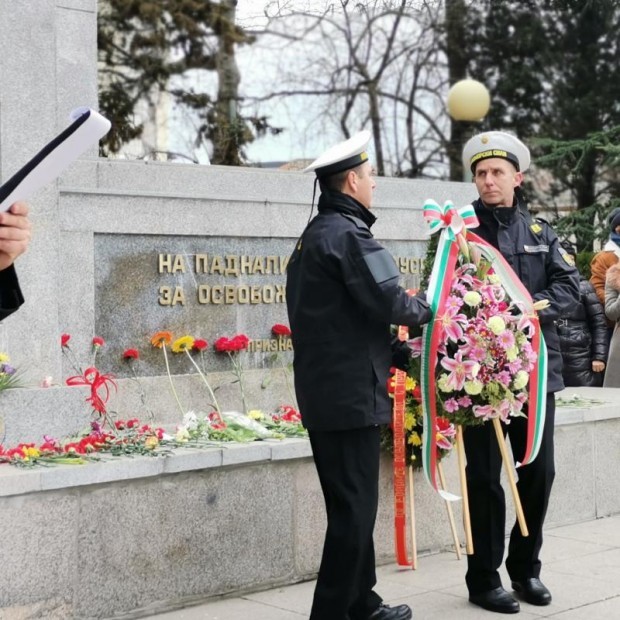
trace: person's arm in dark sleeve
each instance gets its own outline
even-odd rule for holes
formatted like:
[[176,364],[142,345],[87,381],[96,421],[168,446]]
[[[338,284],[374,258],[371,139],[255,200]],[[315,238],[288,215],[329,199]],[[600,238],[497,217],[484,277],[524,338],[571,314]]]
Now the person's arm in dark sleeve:
[[559,249],[559,240],[555,234],[548,228],[549,250],[547,260],[545,265],[547,285],[545,289],[532,295],[534,302],[545,299],[549,301],[549,307],[538,312],[541,324],[550,323],[558,319],[579,300],[579,275],[575,266],[568,263]]
[[397,325],[416,326],[429,322],[432,316],[429,304],[419,296],[411,297],[399,284],[399,273],[393,258],[390,253],[375,240],[367,229],[357,228],[345,232],[348,236],[346,242],[347,254],[343,263],[343,279],[349,292],[369,315],[377,320]]
[[2,320],[17,310],[23,304],[24,300],[17,277],[14,266],[11,265],[0,272],[0,320]]
[[608,354],[608,349],[607,326],[604,309],[599,300],[594,287],[588,282],[583,283],[585,293],[584,299],[588,328],[590,329],[592,340],[592,353],[591,357],[592,361],[601,361],[606,363]]

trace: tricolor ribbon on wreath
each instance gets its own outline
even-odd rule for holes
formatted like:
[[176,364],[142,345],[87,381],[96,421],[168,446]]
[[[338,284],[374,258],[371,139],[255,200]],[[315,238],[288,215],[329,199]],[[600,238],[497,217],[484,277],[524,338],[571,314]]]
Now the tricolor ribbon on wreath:
[[[539,451],[545,419],[547,368],[547,350],[531,296],[511,267],[498,250],[473,233],[470,229],[477,227],[479,223],[472,204],[457,209],[450,201],[442,206],[428,199],[423,208],[424,216],[430,227],[430,234],[440,233],[435,259],[427,288],[427,299],[433,312],[433,321],[424,327],[422,339],[421,369],[421,383],[424,429],[435,429],[437,414],[437,388],[435,372],[438,362],[438,352],[441,345],[442,329],[441,320],[445,312],[460,253],[467,259],[474,248],[491,263],[493,270],[513,304],[527,317],[532,349],[536,354],[536,361],[529,372],[528,395],[528,424],[526,450],[521,462],[517,466],[526,465],[535,459]],[[425,476],[430,485],[446,500],[456,500],[457,496],[438,488],[435,432],[423,432],[422,460]]]

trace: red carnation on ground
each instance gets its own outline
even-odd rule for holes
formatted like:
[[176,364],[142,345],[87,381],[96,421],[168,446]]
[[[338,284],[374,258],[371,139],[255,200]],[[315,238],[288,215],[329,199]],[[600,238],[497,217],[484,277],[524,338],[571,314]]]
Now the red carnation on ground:
[[271,330],[274,335],[279,336],[284,336],[286,337],[291,336],[291,331],[289,327],[283,324],[274,324]]
[[245,334],[240,334],[233,337],[229,342],[229,346],[231,351],[238,351],[242,350],[247,349],[250,340]]
[[193,346],[193,350],[199,351],[203,351],[204,350],[208,347],[208,343],[206,340],[202,339],[195,339],[194,342]]
[[61,346],[64,347],[68,346],[68,344],[71,338],[70,334],[64,333],[61,336]]
[[297,423],[301,421],[301,416],[297,410],[293,407],[289,405],[282,405],[278,411],[280,419],[283,421],[291,423]]
[[94,336],[92,340],[92,346],[95,348],[99,348],[104,346],[105,342],[103,338],[98,336]]
[[225,337],[221,337],[215,341],[214,345],[213,345],[216,351],[221,352],[225,352],[230,350],[229,343],[229,339]]
[[139,354],[138,350],[133,348],[130,348],[125,350],[122,354],[122,359],[124,360],[128,360],[139,359]]

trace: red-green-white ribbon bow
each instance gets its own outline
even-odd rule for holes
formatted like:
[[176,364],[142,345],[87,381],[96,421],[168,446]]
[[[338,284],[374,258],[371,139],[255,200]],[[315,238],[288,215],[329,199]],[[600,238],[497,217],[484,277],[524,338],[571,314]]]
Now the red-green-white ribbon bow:
[[443,207],[431,200],[427,200],[423,208],[423,215],[429,226],[430,235],[434,234],[442,229],[446,229],[446,233],[449,239],[454,241],[457,235],[462,232],[465,228],[472,228],[477,227],[479,223],[472,204],[458,208],[454,207],[453,203],[449,201],[445,202]]

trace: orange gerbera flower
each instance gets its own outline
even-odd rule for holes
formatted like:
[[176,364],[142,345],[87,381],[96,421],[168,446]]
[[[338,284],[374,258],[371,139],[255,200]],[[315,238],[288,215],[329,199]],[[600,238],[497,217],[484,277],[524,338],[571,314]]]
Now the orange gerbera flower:
[[151,338],[151,344],[157,348],[161,348],[165,345],[169,345],[172,341],[173,337],[171,332],[167,331],[157,331]]

